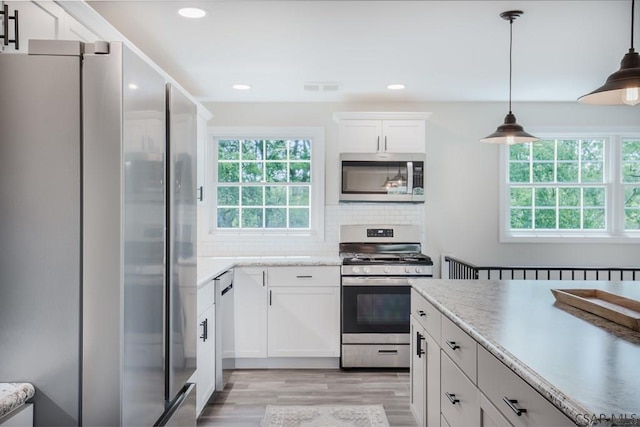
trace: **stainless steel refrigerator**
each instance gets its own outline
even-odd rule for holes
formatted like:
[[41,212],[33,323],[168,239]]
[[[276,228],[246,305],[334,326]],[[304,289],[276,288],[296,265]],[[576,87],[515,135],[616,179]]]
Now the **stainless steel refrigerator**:
[[188,382],[196,367],[196,182],[196,106],[152,68],[120,42],[87,44],[70,41],[30,41],[29,55],[0,53],[0,335],[0,382],[31,382],[35,385],[34,422],[40,426],[68,425],[107,426],[195,425],[195,385]]

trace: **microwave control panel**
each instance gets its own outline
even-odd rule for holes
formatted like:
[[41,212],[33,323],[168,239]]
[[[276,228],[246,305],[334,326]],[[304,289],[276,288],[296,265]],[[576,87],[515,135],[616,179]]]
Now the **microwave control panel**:
[[390,237],[390,238],[394,237],[394,229],[381,228],[379,229],[367,229],[367,237]]

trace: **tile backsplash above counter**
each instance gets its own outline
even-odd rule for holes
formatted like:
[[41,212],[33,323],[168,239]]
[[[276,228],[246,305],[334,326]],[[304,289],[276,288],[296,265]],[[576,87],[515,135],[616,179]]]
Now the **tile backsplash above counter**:
[[[421,225],[421,230],[419,238],[424,246],[424,231],[423,227],[425,204],[360,203],[351,203],[338,205],[325,206],[324,231],[324,239],[307,236],[257,236],[253,235],[223,234],[207,235],[207,228],[199,216],[199,226],[198,253],[199,257],[279,257],[288,256],[293,257],[306,256],[310,257],[337,256],[338,252],[339,234],[340,225],[347,224],[380,224]],[[204,207],[199,207],[198,216],[207,215],[209,211]]]

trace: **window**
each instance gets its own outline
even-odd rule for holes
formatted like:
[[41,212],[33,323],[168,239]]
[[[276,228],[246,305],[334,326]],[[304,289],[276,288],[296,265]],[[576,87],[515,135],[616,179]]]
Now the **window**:
[[513,145],[504,148],[506,166],[502,193],[503,207],[501,214],[501,240],[506,241],[554,240],[567,241],[567,237],[582,240],[589,237],[610,239],[639,237],[640,223],[640,138],[621,136],[586,136],[566,138],[547,138],[534,143]]
[[215,193],[214,228],[219,231],[299,233],[308,234],[320,231],[324,207],[324,174],[322,129],[291,129],[247,128],[231,130],[218,129],[213,140]]

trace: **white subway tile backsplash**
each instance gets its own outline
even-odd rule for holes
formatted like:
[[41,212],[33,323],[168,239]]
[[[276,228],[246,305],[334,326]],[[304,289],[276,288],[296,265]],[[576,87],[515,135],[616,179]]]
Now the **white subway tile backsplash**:
[[[221,234],[199,239],[198,244],[198,256],[271,256],[275,255],[292,256],[298,255],[319,256],[333,256],[338,254],[339,231],[342,224],[420,225],[420,239],[424,246],[424,204],[349,203],[325,207],[324,241],[307,236],[249,236]],[[199,220],[199,236],[206,236],[207,230],[204,226],[208,221]],[[199,209],[199,215],[206,215],[206,209]]]

